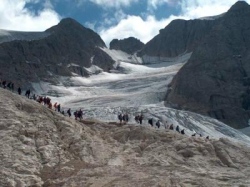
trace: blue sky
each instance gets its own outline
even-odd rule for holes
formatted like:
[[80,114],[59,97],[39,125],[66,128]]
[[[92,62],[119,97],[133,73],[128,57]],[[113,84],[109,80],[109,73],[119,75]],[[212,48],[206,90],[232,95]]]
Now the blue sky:
[[[156,35],[158,34],[160,29],[164,28],[168,24],[174,19],[192,19],[220,14],[228,10],[237,0],[153,0],[1,0],[0,7],[0,29],[27,31],[42,31],[58,23],[62,19],[66,17],[70,17],[76,20],[86,27],[91,28],[100,35],[107,45],[114,38],[122,39],[131,36],[135,37],[146,43]],[[246,0],[249,4],[250,0]]]

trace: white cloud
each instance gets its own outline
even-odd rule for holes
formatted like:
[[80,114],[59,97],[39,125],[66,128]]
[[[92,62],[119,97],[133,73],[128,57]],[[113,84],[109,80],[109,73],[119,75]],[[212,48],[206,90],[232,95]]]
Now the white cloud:
[[148,0],[148,5],[149,9],[154,8],[152,9],[157,9],[157,7],[163,4],[168,2],[168,0]]
[[[128,16],[124,18],[115,26],[108,28],[104,29],[104,28],[99,31],[100,35],[107,45],[109,45],[110,41],[115,38],[120,39],[126,38],[130,36],[136,37],[145,43],[147,42],[159,33],[159,30],[163,28],[169,24],[173,19],[192,19],[204,17],[208,16],[212,16],[221,14],[227,11],[233,4],[237,2],[237,0],[219,0],[221,1],[215,0],[148,0],[148,10],[149,10],[165,3],[171,6],[177,6],[181,8],[180,12],[178,16],[174,16],[172,15],[166,18],[160,20],[156,20],[153,15],[148,15],[144,21],[141,17],[135,16]],[[250,0],[246,0],[246,2],[250,3]]]
[[113,8],[111,7],[117,8],[124,7],[128,7],[133,3],[135,3],[139,1],[140,0],[78,0],[78,5],[82,5],[84,2],[89,1],[104,8]]
[[[236,4],[237,0],[219,0],[221,1],[215,0],[182,0],[178,1],[180,2],[182,10],[182,14],[186,16],[191,19],[202,17],[209,16],[217,15],[226,12],[235,2]],[[248,2],[250,2],[250,0],[245,1]]]
[[52,9],[53,7],[49,0],[44,1],[44,8],[38,12],[36,13],[31,11],[24,6],[28,3],[37,3],[40,1],[38,0],[1,0],[0,7],[0,28],[8,29],[9,30],[30,31],[39,31],[44,30],[58,23],[60,19],[60,16]]
[[143,42],[145,43],[158,33],[160,29],[164,28],[168,23],[177,18],[174,16],[172,16],[167,19],[161,20],[156,20],[154,16],[148,16],[144,21],[141,17],[137,16],[127,16],[126,18],[121,20],[118,25],[112,27],[108,29],[103,29],[99,31],[100,35],[107,45],[109,45],[110,41],[113,39],[121,39],[126,38],[132,36],[139,39]]

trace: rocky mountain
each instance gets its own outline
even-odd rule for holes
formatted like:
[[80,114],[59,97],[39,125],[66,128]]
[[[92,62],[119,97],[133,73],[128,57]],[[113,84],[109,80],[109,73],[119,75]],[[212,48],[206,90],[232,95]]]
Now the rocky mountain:
[[[248,126],[248,122],[250,117],[250,67],[250,24],[249,20],[250,14],[250,7],[245,1],[238,1],[220,18],[208,22],[199,20],[198,22],[209,23],[209,28],[202,35],[198,47],[188,49],[193,52],[189,60],[177,74],[169,86],[169,91],[166,98],[166,104],[189,110],[210,116],[222,121],[231,126],[237,128],[242,128]],[[200,31],[193,29],[198,33]]]
[[130,38],[122,39],[123,40],[113,39],[110,43],[110,49],[120,50],[125,52],[129,54],[133,54],[138,51],[142,49],[143,48],[145,44],[143,43],[139,40],[133,37],[128,37]]
[[213,26],[218,20],[182,20],[178,19],[173,21],[167,26],[164,29],[160,30],[159,34],[147,43],[146,43],[144,48],[138,53],[139,56],[143,56],[148,55],[146,56],[165,57],[175,57],[181,54],[187,53],[191,52],[198,47],[203,39],[203,37],[207,35],[212,30]]
[[105,123],[93,120],[84,120],[80,123],[72,118],[66,117],[38,103],[0,88],[0,137],[1,141],[0,148],[0,187],[29,186],[63,187],[74,186],[103,186],[107,187],[116,186],[122,187],[129,186],[164,186],[168,187],[187,186],[200,186],[204,187],[217,186],[250,186],[250,165],[249,161],[250,153],[248,146],[223,138],[206,140],[199,137],[191,137],[169,130],[157,130],[143,126],[127,125],[121,126],[115,123]]
[[[98,34],[91,30],[82,26],[81,24],[70,18],[62,19],[59,24],[47,30],[42,34],[37,35],[33,34],[25,40],[25,34],[19,34],[19,40],[15,40],[18,38],[17,33],[9,32],[0,38],[3,41],[7,41],[0,44],[0,63],[1,67],[0,72],[1,77],[8,80],[19,80],[19,84],[29,81],[34,82],[42,81],[53,82],[57,81],[57,76],[72,76],[72,72],[82,76],[88,76],[90,72],[85,68],[90,68],[93,66],[97,66],[105,71],[111,69],[114,62],[109,56],[100,49],[100,47],[106,47],[103,41]],[[12,33],[14,37],[10,37]]]

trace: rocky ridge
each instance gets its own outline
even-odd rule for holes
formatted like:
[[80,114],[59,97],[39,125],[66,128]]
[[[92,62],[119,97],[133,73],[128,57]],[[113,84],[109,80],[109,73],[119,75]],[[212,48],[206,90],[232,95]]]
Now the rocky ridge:
[[133,37],[128,37],[130,38],[122,39],[123,40],[113,39],[110,43],[110,49],[120,50],[125,52],[129,54],[133,54],[142,49],[143,48],[145,44],[143,43],[139,40]]
[[105,123],[93,120],[85,120],[81,123],[48,109],[44,106],[0,88],[0,136],[1,140],[0,149],[0,186],[4,187],[19,186],[44,186],[51,187],[59,186],[63,187],[74,186],[120,186],[165,186],[169,187],[188,186],[208,187],[213,186],[249,186],[250,168],[249,160],[250,154],[249,148],[238,143],[234,143],[226,139],[212,140],[205,141],[205,139],[197,137],[190,137],[170,131],[160,131],[140,126],[126,125],[121,126],[115,123]]
[[[0,44],[0,66],[1,64],[0,76],[8,80],[19,80],[19,84],[22,85],[27,82],[36,82],[43,81],[55,83],[57,82],[57,76],[72,76],[74,73],[80,76],[87,76],[91,73],[85,68],[89,68],[93,66],[97,66],[105,71],[112,69],[114,61],[104,52],[100,48],[106,47],[105,44],[98,34],[91,30],[82,26],[81,24],[70,18],[62,19],[59,24],[45,31],[43,37],[39,38],[38,35],[34,35],[34,40],[25,40],[25,35],[21,34],[21,40],[11,40]],[[10,38],[9,34],[5,36]],[[41,32],[39,36],[42,36]],[[16,35],[12,37],[15,38]]]
[[229,9],[229,11],[215,21],[212,28],[202,40],[199,45],[199,47],[193,50],[193,54],[189,60],[177,74],[169,86],[170,88],[166,98],[166,104],[180,108],[182,108],[213,117],[235,128],[240,128],[247,127],[250,116],[249,88],[250,82],[249,73],[250,75],[250,67],[249,63],[250,57],[250,39],[250,23],[248,19],[250,15],[250,7],[245,1],[239,1]]

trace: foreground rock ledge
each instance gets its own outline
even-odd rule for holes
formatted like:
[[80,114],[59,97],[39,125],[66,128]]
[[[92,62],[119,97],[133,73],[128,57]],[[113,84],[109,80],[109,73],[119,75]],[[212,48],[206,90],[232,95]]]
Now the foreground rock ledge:
[[127,125],[120,127],[118,125],[92,121],[77,122],[61,115],[23,97],[18,96],[0,88],[0,186],[4,187],[19,186],[17,187],[32,186],[60,187],[81,186],[98,187],[103,186],[107,187],[112,186],[122,187],[129,186],[162,186],[166,187],[189,186],[209,187],[222,186],[250,186],[250,166],[249,162],[250,152],[248,147],[225,139],[204,141],[204,139],[185,136],[169,131],[164,132],[142,127]]

